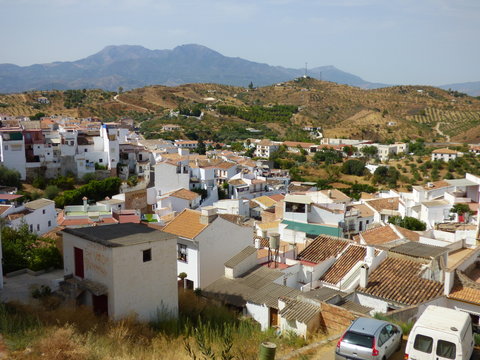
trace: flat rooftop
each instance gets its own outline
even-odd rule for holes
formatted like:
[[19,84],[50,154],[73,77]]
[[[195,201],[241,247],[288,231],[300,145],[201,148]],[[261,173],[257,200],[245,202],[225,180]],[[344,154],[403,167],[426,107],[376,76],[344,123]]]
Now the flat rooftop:
[[410,242],[412,241],[396,246],[390,249],[390,251],[401,254],[409,256],[429,259],[431,258],[435,258],[449,251],[444,247],[435,246],[416,242]]
[[62,231],[64,232],[94,242],[110,247],[129,246],[143,243],[168,240],[177,238],[175,235],[151,228],[141,224],[129,223],[108,225],[80,228],[67,228]]

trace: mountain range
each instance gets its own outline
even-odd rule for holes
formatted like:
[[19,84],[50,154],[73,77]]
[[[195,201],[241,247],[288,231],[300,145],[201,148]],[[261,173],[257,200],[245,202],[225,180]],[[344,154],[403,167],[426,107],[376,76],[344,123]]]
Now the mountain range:
[[[0,64],[0,93],[8,93],[35,90],[98,88],[115,91],[120,87],[126,90],[155,84],[172,86],[188,83],[215,83],[239,86],[247,86],[251,82],[256,86],[262,86],[290,80],[304,75],[306,70],[288,68],[249,61],[238,57],[227,57],[204,46],[192,44],[178,46],[171,50],[150,50],[141,46],[132,45],[108,46],[99,52],[83,59],[70,62],[55,62],[21,67],[13,64]],[[340,70],[333,66],[322,66],[308,70],[308,75],[314,78],[369,89],[384,87],[391,85],[369,82],[357,76]],[[440,88],[457,90],[476,96],[480,95],[480,82],[444,85]]]

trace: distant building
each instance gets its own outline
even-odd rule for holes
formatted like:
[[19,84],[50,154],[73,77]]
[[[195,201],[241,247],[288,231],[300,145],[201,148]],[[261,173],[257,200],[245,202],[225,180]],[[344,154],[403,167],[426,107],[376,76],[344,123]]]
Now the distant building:
[[431,159],[433,161],[438,160],[442,160],[446,162],[453,160],[461,156],[463,156],[463,153],[447,148],[443,148],[441,149],[437,149],[433,151],[432,150]]

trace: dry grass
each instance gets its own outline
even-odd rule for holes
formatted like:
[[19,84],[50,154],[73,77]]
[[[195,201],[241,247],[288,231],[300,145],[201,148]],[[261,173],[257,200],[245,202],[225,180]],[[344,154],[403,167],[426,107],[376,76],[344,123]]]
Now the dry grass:
[[0,306],[0,332],[4,335],[6,344],[9,350],[9,359],[24,360],[40,359],[63,360],[80,360],[143,359],[147,360],[168,359],[190,359],[196,356],[200,359],[210,353],[221,359],[222,352],[232,355],[232,359],[253,360],[257,358],[259,342],[272,341],[277,343],[279,356],[305,344],[304,340],[295,336],[277,337],[273,331],[262,332],[256,323],[250,320],[239,320],[236,314],[222,306],[214,304],[189,292],[181,291],[180,296],[181,313],[179,320],[159,320],[150,324],[138,322],[134,316],[118,321],[110,321],[106,318],[96,317],[88,308],[61,307],[51,310],[30,305],[10,304]]

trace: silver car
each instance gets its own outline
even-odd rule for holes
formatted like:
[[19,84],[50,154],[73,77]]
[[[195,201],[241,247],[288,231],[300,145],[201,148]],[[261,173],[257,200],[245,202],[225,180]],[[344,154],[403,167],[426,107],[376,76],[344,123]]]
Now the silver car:
[[355,360],[359,359],[372,360],[385,360],[401,348],[402,336],[402,331],[400,327],[389,322],[370,318],[357,318],[350,326],[339,340],[336,347],[335,356],[335,360]]

